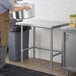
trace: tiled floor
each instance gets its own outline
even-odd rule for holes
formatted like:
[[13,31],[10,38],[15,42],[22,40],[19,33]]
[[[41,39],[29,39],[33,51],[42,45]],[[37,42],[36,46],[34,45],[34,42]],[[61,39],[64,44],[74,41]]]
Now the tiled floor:
[[[20,66],[32,69],[44,72],[53,74],[57,76],[67,76],[66,71],[62,69],[61,64],[57,63],[54,62],[54,67],[53,71],[51,71],[50,66],[50,62],[45,60],[34,58],[30,58],[26,60],[25,59],[23,64],[22,64],[19,62],[10,62],[7,57],[6,62],[9,63],[14,64]],[[76,73],[70,73],[70,76],[76,76]]]

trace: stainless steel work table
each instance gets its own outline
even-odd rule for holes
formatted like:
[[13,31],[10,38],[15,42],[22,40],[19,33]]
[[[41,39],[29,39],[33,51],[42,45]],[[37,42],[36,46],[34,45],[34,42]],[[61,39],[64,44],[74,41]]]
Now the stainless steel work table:
[[[50,66],[53,71],[53,57],[58,55],[62,53],[61,52],[53,49],[53,29],[63,26],[66,26],[68,24],[64,22],[58,22],[47,20],[43,20],[32,18],[30,19],[26,19],[22,21],[24,22],[19,22],[15,24],[22,26],[21,27],[21,63],[23,63],[23,51],[26,50],[34,48],[33,49],[33,56],[35,59],[35,48],[45,50],[49,50],[50,52],[50,63],[51,65]],[[36,28],[38,28],[49,29],[50,31],[50,40],[51,38],[50,43],[50,49],[41,48],[36,46],[35,43],[36,40],[35,35]],[[23,26],[29,26],[33,27],[33,47],[31,47],[23,49]],[[53,56],[53,52],[58,52],[54,55]]]

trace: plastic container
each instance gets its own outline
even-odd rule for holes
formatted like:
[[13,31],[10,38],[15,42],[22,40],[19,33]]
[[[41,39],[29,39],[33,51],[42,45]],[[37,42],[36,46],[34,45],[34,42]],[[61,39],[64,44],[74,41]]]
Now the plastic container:
[[[21,61],[21,31],[20,33],[21,29],[20,25],[15,25],[16,20],[12,20],[10,26],[9,36],[8,43],[8,47],[9,51],[8,49],[9,55],[9,60],[12,61]],[[23,42],[24,40],[23,45],[24,45],[23,48],[28,48],[29,46],[29,30],[31,29],[30,25],[29,27],[27,26],[22,27],[24,28],[23,31]],[[23,52],[23,59],[27,59],[28,58],[28,54],[29,54],[28,50],[27,50]]]
[[69,25],[75,27],[76,29],[76,14],[72,14],[71,16],[70,14],[70,21]]

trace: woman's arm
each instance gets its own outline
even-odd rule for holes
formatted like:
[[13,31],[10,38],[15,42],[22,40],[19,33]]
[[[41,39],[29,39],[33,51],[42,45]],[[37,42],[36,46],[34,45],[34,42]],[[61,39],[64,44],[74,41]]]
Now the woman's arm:
[[25,6],[27,5],[23,6],[19,6],[18,8],[18,6],[16,7],[15,5],[12,11],[17,12],[24,9],[28,10],[31,9],[30,6]]

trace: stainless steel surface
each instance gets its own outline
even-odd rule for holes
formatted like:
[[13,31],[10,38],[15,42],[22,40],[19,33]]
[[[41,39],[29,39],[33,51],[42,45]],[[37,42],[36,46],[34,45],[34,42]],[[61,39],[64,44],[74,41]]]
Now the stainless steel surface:
[[62,31],[74,34],[76,34],[76,28],[75,28],[72,26],[66,26],[61,28],[62,30]]
[[65,64],[65,41],[64,43],[65,39],[65,32],[63,32],[62,35],[62,63],[61,63],[63,67]]
[[37,28],[33,27],[33,58],[35,58],[35,45],[36,37],[35,39],[36,35],[35,37],[36,30],[35,29]]
[[68,67],[68,69],[76,69],[76,57],[75,59],[76,55],[76,35],[74,34],[68,34],[68,37],[66,34],[66,47],[65,52],[66,50],[65,55],[66,58],[65,59],[65,67]]
[[53,29],[50,30],[51,33],[50,38],[51,36],[50,45],[50,65],[51,63],[50,67],[52,71],[53,69]]
[[22,22],[18,22],[15,24],[19,25],[23,25],[27,24],[29,27],[31,24],[32,27],[41,28],[47,29],[58,28],[63,26],[67,26],[67,23],[65,22],[60,22],[47,20],[40,19],[36,19],[35,17],[33,18],[27,19],[23,19],[23,21]]
[[24,51],[27,50],[34,48],[32,47],[28,48],[25,48]]
[[23,63],[23,24],[21,27],[21,63]]
[[31,9],[27,10],[25,9],[18,12],[10,12],[10,16],[15,19],[26,19],[31,18],[35,16],[34,9],[34,4],[26,3],[18,3],[14,6],[17,7],[26,6],[27,5],[31,7]]
[[[35,38],[35,33],[36,31],[35,32],[36,28],[44,28],[44,29],[50,29],[50,38],[51,38],[51,41],[50,41],[50,68],[51,68],[51,70],[53,70],[53,52],[54,52],[54,49],[53,49],[53,29],[55,29],[55,28],[59,28],[59,25],[60,27],[64,25],[65,26],[66,23],[63,22],[60,22],[60,23],[58,22],[45,21],[45,20],[33,20],[33,24],[32,23],[30,24],[30,22],[28,22],[28,26],[30,26],[33,27],[33,52],[34,54],[33,54],[33,57],[35,57],[35,49],[36,47],[35,47],[36,45],[35,45],[35,42],[36,40],[35,40],[36,38]],[[27,20],[24,21],[22,22],[17,23],[17,25],[21,25],[22,26],[21,31],[23,31],[23,26],[26,26],[27,23]],[[22,35],[21,35],[21,47],[22,47],[22,49],[21,50],[22,52],[21,53],[23,53],[23,50],[22,49],[23,49],[23,37],[22,37],[24,35],[22,34],[23,32],[21,32]],[[23,57],[21,56],[21,59],[23,59]],[[23,63],[23,60],[20,61]],[[60,52],[60,51],[56,51],[56,52]],[[47,27],[47,25],[50,27]],[[41,49],[43,49],[42,47]],[[37,23],[39,23],[37,24]],[[28,20],[29,21],[29,20]],[[43,26],[44,25],[44,26]],[[56,27],[55,26],[56,26]],[[58,27],[57,27],[58,26]],[[54,27],[55,27],[55,28]],[[39,48],[40,49],[40,48]],[[60,53],[61,54],[61,53]],[[59,55],[59,54],[58,54]]]
[[71,75],[69,74],[69,70],[67,70],[67,76]]
[[[61,29],[63,30],[64,37],[62,38],[64,39],[63,42],[63,66],[64,68],[69,70],[74,71],[76,72],[76,32],[74,29],[74,31],[73,33],[73,29],[70,28],[68,32],[68,29],[66,28]],[[75,30],[76,28],[74,28]],[[69,28],[69,27],[68,26],[68,28]]]
[[[35,46],[36,49],[40,49],[50,51],[50,49],[44,48],[39,47]],[[57,50],[55,50],[53,49],[54,52],[60,52],[61,54],[61,51]]]
[[54,57],[58,55],[63,54],[60,52],[57,53],[52,56]]

